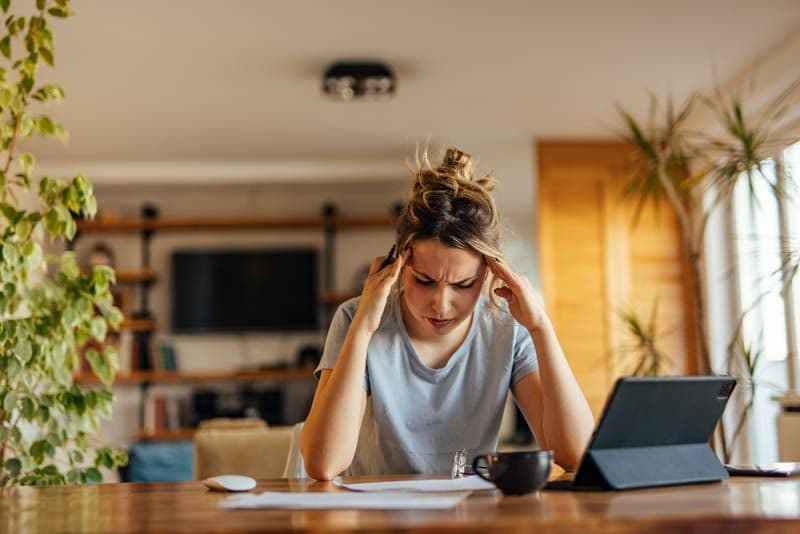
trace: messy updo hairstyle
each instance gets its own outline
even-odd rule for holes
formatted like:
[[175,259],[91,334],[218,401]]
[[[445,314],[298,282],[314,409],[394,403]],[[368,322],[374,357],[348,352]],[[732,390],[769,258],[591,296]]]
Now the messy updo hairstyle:
[[[475,177],[472,156],[456,148],[448,148],[441,162],[435,166],[430,163],[426,150],[416,152],[416,168],[412,168],[414,179],[409,198],[399,218],[397,226],[397,239],[398,253],[402,253],[415,240],[433,238],[450,247],[473,250],[483,255],[503,260],[501,249],[501,225],[492,194],[496,182],[491,172]],[[499,285],[490,271],[486,283],[491,303],[497,304],[492,290]]]

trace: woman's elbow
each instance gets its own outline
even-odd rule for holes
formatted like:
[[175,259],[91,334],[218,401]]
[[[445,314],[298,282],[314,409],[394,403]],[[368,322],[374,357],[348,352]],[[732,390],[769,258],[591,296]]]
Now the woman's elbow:
[[305,470],[308,476],[316,480],[325,481],[331,480],[345,468],[339,469],[338,467],[327,455],[316,452],[314,447],[309,446],[301,440],[300,450]]
[[579,465],[581,457],[573,454],[563,454],[557,455],[554,459],[555,463],[567,472],[572,472],[576,471]]
[[304,467],[309,477],[319,481],[331,481],[340,471],[336,470],[329,462],[311,460],[311,461],[304,459]]

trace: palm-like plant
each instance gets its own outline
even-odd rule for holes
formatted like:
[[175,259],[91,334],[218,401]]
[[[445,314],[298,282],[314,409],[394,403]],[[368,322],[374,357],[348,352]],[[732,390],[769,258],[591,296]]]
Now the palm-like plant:
[[[620,354],[624,363],[628,368],[623,372],[627,375],[638,376],[660,376],[671,373],[674,368],[674,364],[670,357],[658,346],[659,332],[657,326],[658,302],[656,301],[653,305],[648,323],[644,323],[633,309],[628,310],[620,313],[620,317],[634,341],[634,345],[621,347]],[[632,359],[632,364],[628,362]]]
[[[629,180],[624,189],[625,196],[636,201],[635,221],[648,201],[659,205],[665,198],[678,218],[685,255],[692,277],[695,330],[698,346],[700,372],[707,374],[713,371],[709,345],[704,280],[702,274],[702,266],[707,224],[716,207],[731,197],[738,182],[745,179],[754,196],[754,181],[764,179],[774,193],[775,185],[766,179],[761,165],[784,140],[777,137],[776,128],[788,98],[800,85],[799,79],[772,101],[755,120],[744,113],[741,97],[725,97],[718,88],[712,96],[692,95],[676,110],[670,100],[659,122],[657,100],[652,98],[647,123],[640,122],[629,112],[620,109],[625,125],[623,138],[633,149]],[[711,111],[717,123],[718,134],[695,133],[688,126],[690,117],[699,104]],[[720,427],[720,445],[724,459],[730,458],[730,448],[722,421]]]

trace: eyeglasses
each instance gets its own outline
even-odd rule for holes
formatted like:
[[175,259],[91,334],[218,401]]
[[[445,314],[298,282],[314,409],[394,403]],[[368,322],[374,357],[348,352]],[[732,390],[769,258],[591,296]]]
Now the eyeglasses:
[[454,455],[451,476],[451,478],[456,478],[474,474],[472,467],[467,464],[467,449],[459,449]]

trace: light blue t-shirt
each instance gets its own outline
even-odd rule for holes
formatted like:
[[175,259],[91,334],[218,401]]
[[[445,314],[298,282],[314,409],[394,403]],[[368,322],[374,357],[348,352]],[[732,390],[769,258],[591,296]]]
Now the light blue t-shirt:
[[[535,350],[529,332],[518,324],[507,310],[489,310],[487,297],[483,294],[476,305],[472,322],[466,338],[442,369],[431,369],[421,361],[410,340],[403,321],[399,304],[400,294],[394,293],[387,303],[380,325],[368,344],[364,386],[368,393],[366,409],[360,432],[355,458],[346,474],[352,476],[379,474],[431,473],[450,473],[454,454],[461,449],[467,449],[467,458],[496,450],[502,415],[510,387],[526,375],[538,368]],[[322,358],[315,372],[318,378],[323,369],[333,369],[360,299],[354,298],[339,306],[329,329]]]

